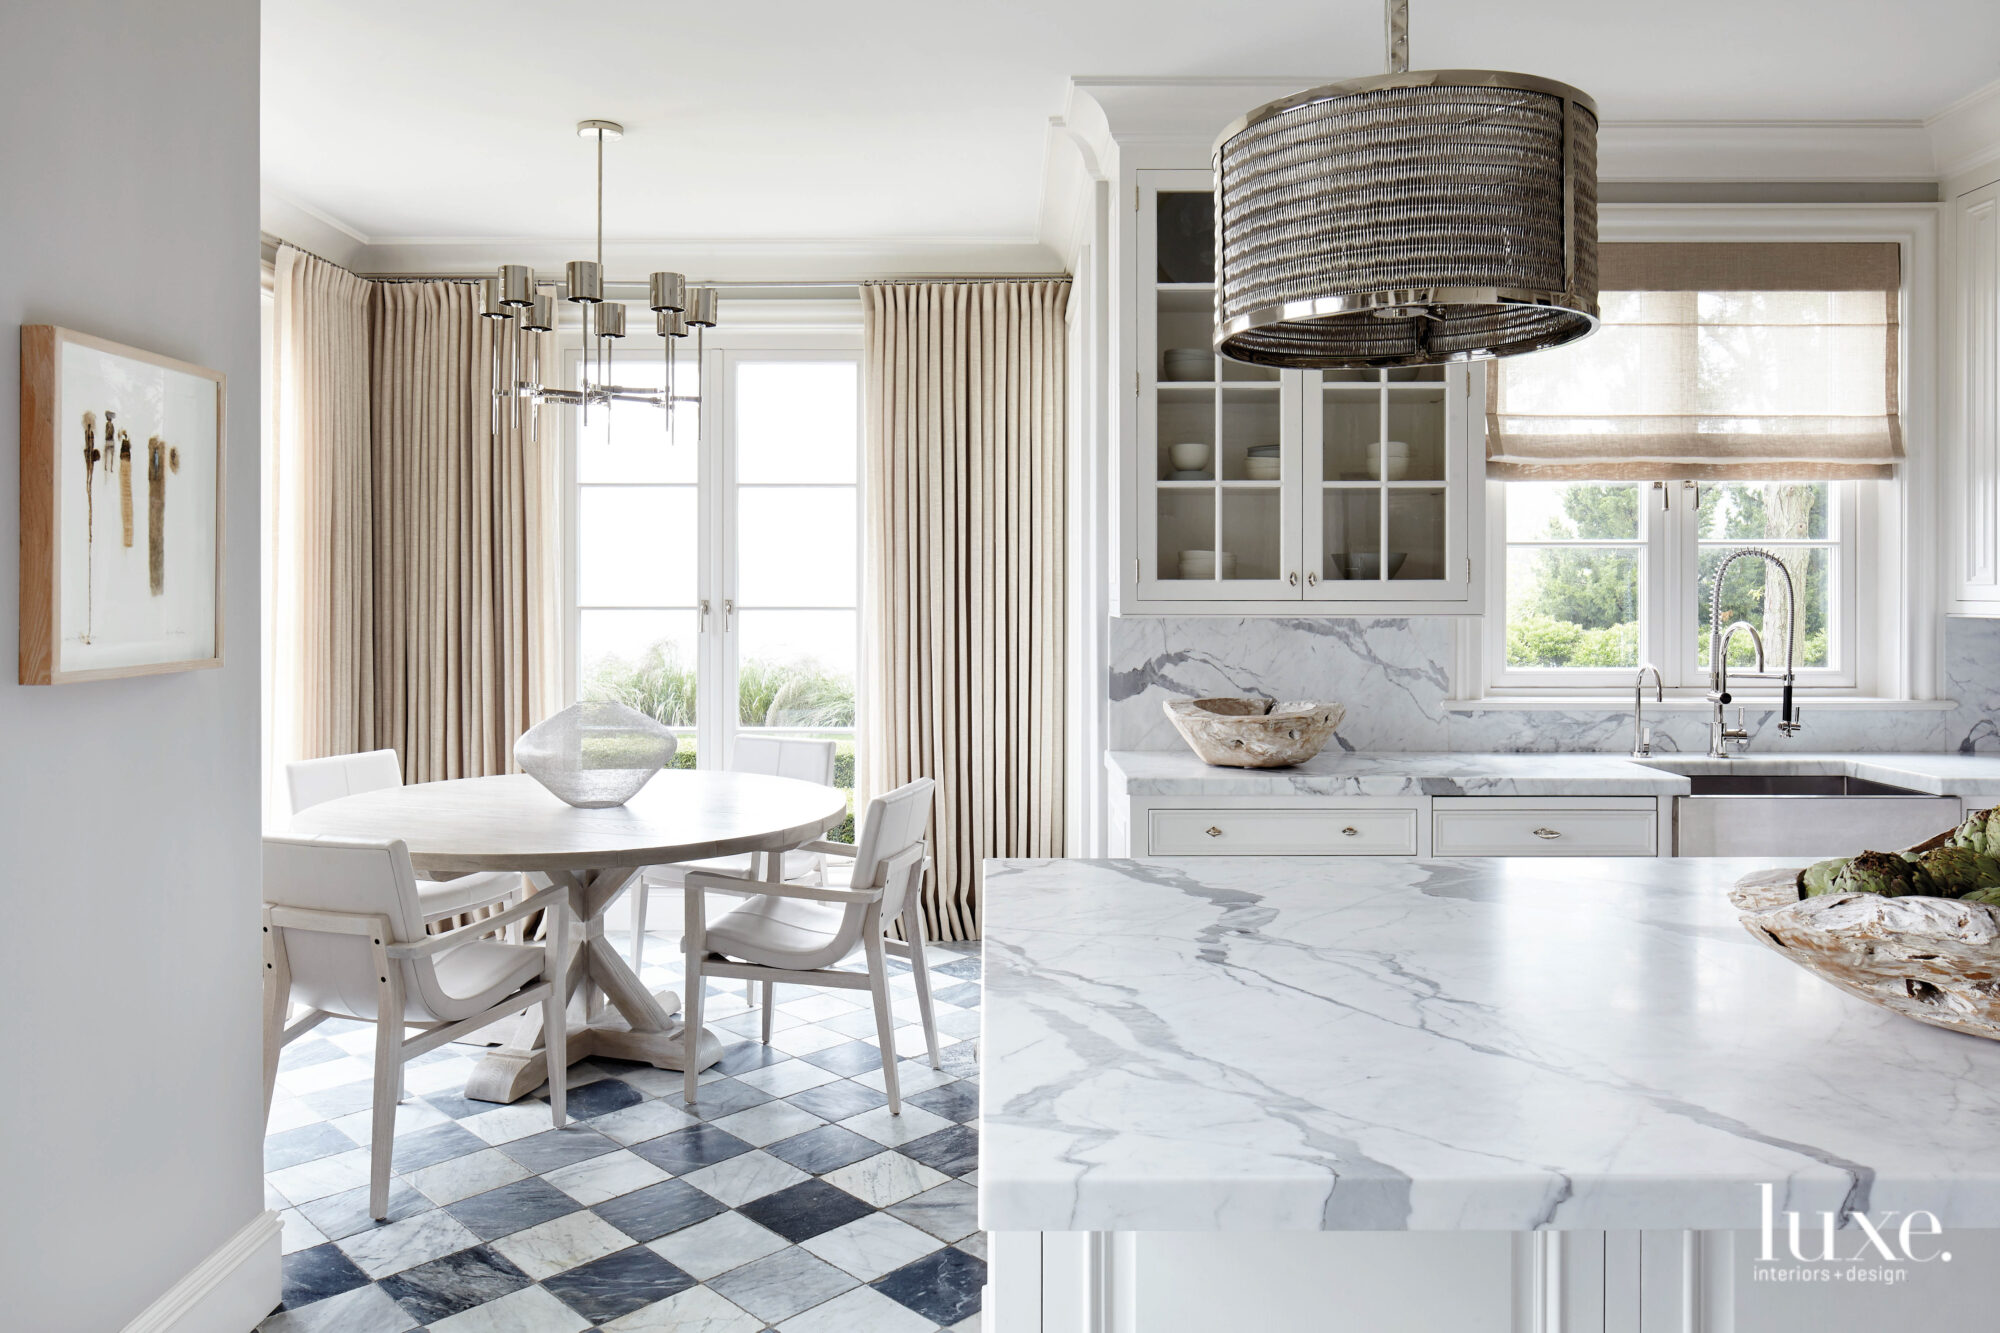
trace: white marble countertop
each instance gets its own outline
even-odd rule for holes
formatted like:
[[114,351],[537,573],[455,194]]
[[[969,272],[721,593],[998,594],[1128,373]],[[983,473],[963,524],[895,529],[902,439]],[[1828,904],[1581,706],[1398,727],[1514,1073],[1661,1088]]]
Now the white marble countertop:
[[1835,990],[1750,939],[1723,894],[1728,883],[1767,860],[1539,859],[1419,862],[1385,858],[1189,858],[1142,861],[991,861],[986,869],[980,1224],[989,1230],[1588,1229],[1756,1228],[1763,1181],[1775,1185],[1779,1209],[1869,1209],[1931,1210],[1946,1227],[2000,1227],[2000,1044],[1922,1026]]
[[1301,766],[1277,769],[1234,769],[1209,766],[1184,749],[1175,751],[1114,751],[1106,754],[1106,767],[1128,796],[1534,796],[1680,795],[1689,792],[1685,774],[1724,772],[1757,773],[1844,774],[1986,804],[2000,801],[2000,754],[1752,754],[1719,761],[1699,755],[1665,753],[1646,760],[1610,754],[1324,752]]

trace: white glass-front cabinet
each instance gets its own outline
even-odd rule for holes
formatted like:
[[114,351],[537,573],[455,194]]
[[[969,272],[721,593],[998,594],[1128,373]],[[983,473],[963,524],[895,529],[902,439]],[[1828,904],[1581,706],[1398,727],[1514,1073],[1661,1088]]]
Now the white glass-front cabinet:
[[1459,366],[1386,371],[1279,371],[1218,359],[1210,353],[1213,319],[1212,196],[1207,172],[1140,172],[1135,246],[1136,446],[1129,462],[1125,608],[1138,612],[1297,611],[1310,602],[1316,612],[1450,613],[1478,611],[1474,486],[1484,472],[1470,395],[1475,377]]
[[1955,428],[1947,431],[1950,471],[1944,495],[1952,542],[1945,559],[1954,611],[1985,616],[2000,615],[2000,181],[1963,194],[1954,202],[1958,309],[1956,315],[1957,364],[1948,383]]

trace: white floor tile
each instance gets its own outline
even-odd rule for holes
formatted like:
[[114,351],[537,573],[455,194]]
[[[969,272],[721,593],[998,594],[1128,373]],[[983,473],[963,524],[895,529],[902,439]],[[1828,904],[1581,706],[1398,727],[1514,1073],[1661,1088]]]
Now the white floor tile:
[[818,1127],[825,1122],[821,1118],[781,1100],[773,1100],[721,1118],[713,1122],[716,1127],[758,1147],[763,1147]]
[[273,1135],[322,1121],[323,1117],[302,1101],[288,1093],[278,1092],[274,1096],[266,1127],[266,1135]]
[[377,1280],[480,1243],[478,1238],[443,1210],[432,1210],[403,1220],[356,1233],[337,1242],[340,1249],[371,1279]]
[[809,1178],[808,1174],[779,1159],[759,1150],[737,1156],[688,1173],[681,1178],[732,1208]]
[[590,1211],[579,1211],[490,1242],[491,1246],[536,1281],[633,1245],[631,1238]]
[[867,1287],[861,1286],[778,1325],[778,1333],[932,1333],[936,1325],[898,1302]]
[[885,1105],[838,1122],[847,1128],[889,1146],[904,1144],[949,1126],[954,1122],[905,1102],[900,1115],[892,1115]]
[[[589,1127],[618,1143],[628,1146],[673,1132],[696,1122],[696,1118],[678,1106],[679,1098],[658,1097],[596,1118],[589,1122]],[[677,1094],[682,1076],[676,1072],[672,1077]],[[622,1076],[628,1083],[632,1082],[629,1076]],[[648,1070],[652,1073],[667,1072]]]
[[286,1209],[279,1212],[282,1229],[281,1240],[281,1253],[290,1254],[324,1243],[326,1237],[295,1209]]
[[891,1150],[827,1173],[824,1178],[829,1182],[861,1198],[875,1208],[883,1208],[946,1182],[950,1178],[944,1174]]
[[732,1210],[650,1242],[649,1248],[697,1279],[703,1281],[786,1247],[785,1239]]
[[504,1106],[464,1118],[457,1123],[490,1144],[499,1145],[546,1131],[551,1128],[550,1110],[545,1103],[537,1100]]
[[[608,1333],[757,1333],[765,1327],[764,1323],[708,1288],[697,1286],[601,1326]],[[846,1333],[866,1333],[864,1329],[855,1328]]]
[[[396,1111],[395,1135],[399,1136],[448,1122],[450,1117],[425,1102],[413,1100],[399,1104]],[[352,1113],[327,1122],[358,1144],[365,1146],[372,1140],[372,1108]]]
[[608,1200],[670,1179],[670,1173],[633,1153],[620,1150],[546,1172],[541,1178],[588,1208]]
[[427,1167],[403,1173],[408,1181],[434,1203],[444,1206],[527,1177],[531,1173],[497,1149],[489,1148]]
[[370,1167],[369,1152],[358,1148],[350,1152],[337,1154],[267,1174],[266,1182],[292,1204],[305,1203],[369,1183]]
[[572,1310],[549,1291],[539,1286],[531,1286],[428,1325],[432,1333],[580,1333],[590,1327],[590,1321]]
[[815,1024],[801,1021],[792,1025],[774,1024],[774,1033],[770,1043],[774,1048],[792,1055],[803,1055],[846,1043],[850,1038],[846,1035]]
[[297,1310],[278,1312],[257,1325],[256,1333],[404,1333],[419,1326],[380,1287],[369,1285],[312,1303]]
[[840,1075],[801,1059],[789,1059],[778,1063],[746,1071],[735,1076],[739,1081],[782,1098],[803,1090],[837,1080]]
[[[779,1007],[783,1011],[809,1022],[816,1022],[822,1019],[852,1012],[863,1006],[852,1003],[830,992],[819,991],[794,1000],[781,1000]],[[781,987],[778,992],[782,996],[786,988]]]
[[[905,1096],[956,1081],[956,1075],[930,1067],[926,1057],[920,1059],[906,1055],[898,1064],[899,1091]],[[878,1068],[855,1076],[855,1081],[880,1091],[886,1088],[883,1072]],[[920,1035],[916,1043],[916,1051],[921,1054],[924,1049]],[[906,1044],[899,1035],[899,1045]]]
[[373,1076],[372,1061],[346,1056],[293,1070],[279,1070],[276,1081],[277,1086],[296,1096],[352,1083],[370,1081]]
[[801,1242],[803,1249],[869,1283],[943,1246],[942,1240],[885,1214],[876,1213]]
[[466,1082],[478,1062],[471,1058],[458,1058],[408,1066],[404,1078],[405,1088],[408,1093],[419,1096],[436,1092],[462,1093]]

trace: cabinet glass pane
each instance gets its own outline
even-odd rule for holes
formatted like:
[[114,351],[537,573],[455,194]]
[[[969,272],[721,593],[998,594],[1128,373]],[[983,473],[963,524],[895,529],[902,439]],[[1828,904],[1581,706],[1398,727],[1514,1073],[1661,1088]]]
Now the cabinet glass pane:
[[1160,394],[1157,417],[1158,443],[1155,478],[1164,481],[1214,480],[1216,427],[1214,390],[1206,386],[1163,388]]
[[1157,280],[1162,283],[1207,283],[1213,280],[1214,258],[1214,205],[1212,192],[1207,191],[1160,192],[1156,202],[1157,244],[1156,248]]
[[1403,580],[1436,580],[1444,577],[1447,493],[1443,488],[1401,489],[1390,489],[1388,500],[1388,578]]
[[1211,580],[1216,577],[1214,554],[1215,504],[1216,489],[1212,484],[1161,488],[1157,493],[1158,577],[1164,580],[1195,579]]
[[1445,480],[1445,452],[1446,418],[1444,393],[1441,386],[1437,389],[1392,390],[1389,395],[1387,442],[1385,446],[1387,479],[1393,481],[1409,480],[1440,481]]
[[1323,386],[1322,441],[1324,476],[1329,480],[1353,481],[1385,479],[1390,480],[1444,481],[1445,477],[1447,421],[1443,386],[1393,384],[1386,386],[1336,382]]
[[1221,562],[1227,578],[1268,580],[1286,577],[1281,541],[1283,530],[1281,492],[1276,485],[1225,489],[1222,504]]
[[696,560],[696,492],[693,486],[589,486],[580,487],[578,503],[578,603],[583,606],[632,607],[693,605],[695,598]]
[[693,610],[585,610],[579,611],[579,699],[619,702],[675,728],[693,728],[696,718],[697,615]]

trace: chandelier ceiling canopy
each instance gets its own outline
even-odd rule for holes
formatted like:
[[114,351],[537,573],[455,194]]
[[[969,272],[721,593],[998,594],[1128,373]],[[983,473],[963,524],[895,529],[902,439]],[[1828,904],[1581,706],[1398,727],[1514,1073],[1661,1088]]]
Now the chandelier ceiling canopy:
[[1216,143],[1216,349],[1236,361],[1297,368],[1408,366],[1519,354],[1583,338],[1598,326],[1596,108],[1589,96],[1568,85],[1529,75],[1488,71],[1408,71],[1408,0],[1387,0],[1389,74],[1325,85],[1258,107],[1225,130]]

